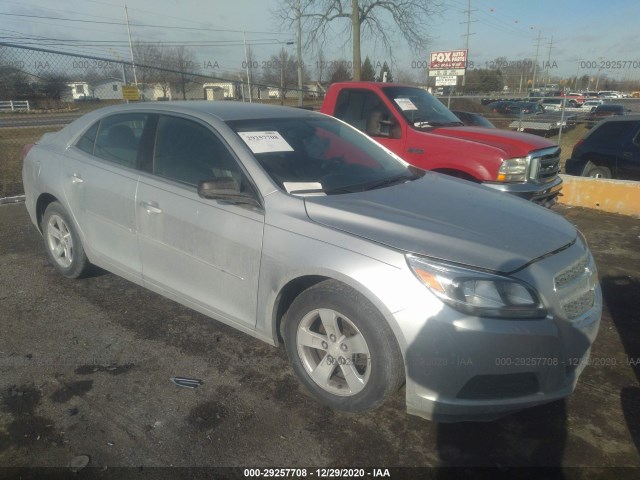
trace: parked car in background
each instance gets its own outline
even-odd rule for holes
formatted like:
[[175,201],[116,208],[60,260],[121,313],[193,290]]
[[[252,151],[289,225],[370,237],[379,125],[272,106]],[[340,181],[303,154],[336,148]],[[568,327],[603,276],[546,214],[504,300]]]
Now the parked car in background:
[[512,116],[529,115],[533,115],[537,114],[544,113],[544,109],[540,103],[536,102],[516,101],[518,102],[512,102],[506,109],[506,115]]
[[631,110],[625,109],[624,105],[620,104],[610,104],[604,103],[597,106],[585,117],[585,127],[590,128],[598,122],[608,117],[613,116],[617,116],[624,115]]
[[[361,411],[376,408],[404,384],[407,412],[441,421],[489,419],[570,396],[588,359],[601,319],[602,297],[593,258],[582,235],[565,218],[531,203],[469,182],[414,167],[343,121],[306,110],[245,103],[194,101],[121,105],[93,111],[56,133],[47,134],[28,150],[23,165],[26,209],[42,236],[49,261],[60,274],[73,279],[84,275],[93,263],[275,346],[283,343],[293,370],[307,390],[320,402],[336,410]],[[538,359],[523,366],[516,359]]]
[[562,187],[562,180],[558,175],[560,149],[557,143],[532,135],[518,134],[497,129],[468,128],[440,101],[421,88],[409,85],[377,82],[337,82],[329,87],[320,111],[344,121],[370,136],[404,160],[420,168],[433,170],[485,185],[490,188],[521,197],[548,207],[555,203]]
[[635,91],[630,94],[630,97],[635,98],[640,98],[640,91]]
[[487,118],[480,114],[472,112],[469,112],[453,110],[451,111],[461,120],[464,125],[469,126],[473,126],[489,128],[496,128]]
[[615,91],[599,91],[598,93],[598,97],[601,98],[607,99],[622,98],[622,96],[619,92]]
[[600,122],[574,145],[571,157],[565,164],[565,170],[567,174],[600,178],[610,178],[628,180],[640,180],[640,115],[615,116]]
[[579,106],[580,106],[585,102],[586,98],[582,93],[572,92],[569,93],[565,95],[567,99],[575,101],[575,103]]
[[601,105],[605,102],[602,100],[587,100],[583,103],[581,108],[590,112],[591,111],[599,105]]
[[560,98],[544,98],[541,102],[544,111],[559,111],[563,108],[574,108],[578,106],[578,102],[574,99]]
[[491,112],[496,113],[504,114],[507,113],[507,110],[509,106],[514,101],[496,101],[488,104],[486,106]]

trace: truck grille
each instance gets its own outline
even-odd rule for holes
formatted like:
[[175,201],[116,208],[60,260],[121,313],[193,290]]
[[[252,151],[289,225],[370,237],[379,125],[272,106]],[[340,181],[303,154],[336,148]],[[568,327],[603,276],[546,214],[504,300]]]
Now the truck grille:
[[560,169],[560,153],[561,151],[559,147],[555,147],[538,151],[531,154],[531,179],[540,183],[545,183],[553,181],[557,176]]
[[590,269],[590,255],[586,255],[579,260],[556,275],[554,279],[554,286],[559,297],[560,303],[564,313],[569,320],[573,320],[579,317],[588,311],[593,307],[595,300],[595,286],[592,278],[595,269]]

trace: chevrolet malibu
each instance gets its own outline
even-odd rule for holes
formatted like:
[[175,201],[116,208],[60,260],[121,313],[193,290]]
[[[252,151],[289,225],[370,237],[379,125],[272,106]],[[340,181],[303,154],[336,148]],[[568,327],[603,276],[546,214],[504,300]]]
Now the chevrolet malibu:
[[91,112],[54,134],[46,134],[36,145],[25,148],[23,176],[28,214],[42,235],[49,260],[62,276],[76,278],[88,274],[92,263],[271,344],[284,346],[298,379],[317,400],[337,410],[360,411],[376,408],[405,384],[407,412],[438,421],[486,420],[571,395],[587,360],[600,323],[602,299],[594,261],[581,234],[563,218],[534,204],[458,179],[416,169],[347,124],[327,116],[303,110],[242,103],[206,101],[119,105]]

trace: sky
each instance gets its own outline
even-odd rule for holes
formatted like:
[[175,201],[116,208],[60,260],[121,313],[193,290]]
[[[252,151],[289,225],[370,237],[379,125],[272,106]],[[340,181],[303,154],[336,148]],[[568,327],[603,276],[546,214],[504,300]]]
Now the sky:
[[[640,80],[640,3],[636,0],[609,0],[602,2],[578,0],[471,0],[471,17],[468,61],[476,67],[491,67],[493,60],[501,56],[512,62],[537,56],[540,62],[548,62],[552,75],[566,76],[599,74],[622,80]],[[228,77],[243,69],[245,38],[260,66],[283,47],[294,54],[295,31],[281,28],[273,14],[280,0],[126,0],[132,40],[186,44],[194,51],[203,71],[219,77]],[[124,3],[112,0],[0,0],[0,41],[124,60],[130,60]],[[394,40],[393,57],[371,41],[363,41],[362,50],[378,65],[387,60],[395,71],[403,71],[418,79],[426,77],[425,67],[429,52],[464,48],[467,23],[468,0],[441,0],[443,7],[424,28],[433,40],[425,51],[413,53],[394,29],[389,30]],[[343,30],[344,24],[335,23],[329,43],[321,46],[326,62],[351,58],[351,38]],[[306,51],[303,56],[313,78],[317,61],[316,52]]]

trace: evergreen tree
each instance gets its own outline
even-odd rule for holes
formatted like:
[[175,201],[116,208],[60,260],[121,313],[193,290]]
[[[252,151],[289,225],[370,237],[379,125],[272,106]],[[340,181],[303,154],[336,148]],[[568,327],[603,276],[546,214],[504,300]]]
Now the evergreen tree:
[[367,56],[362,66],[361,73],[361,81],[375,81],[375,71],[371,62],[368,56]]

